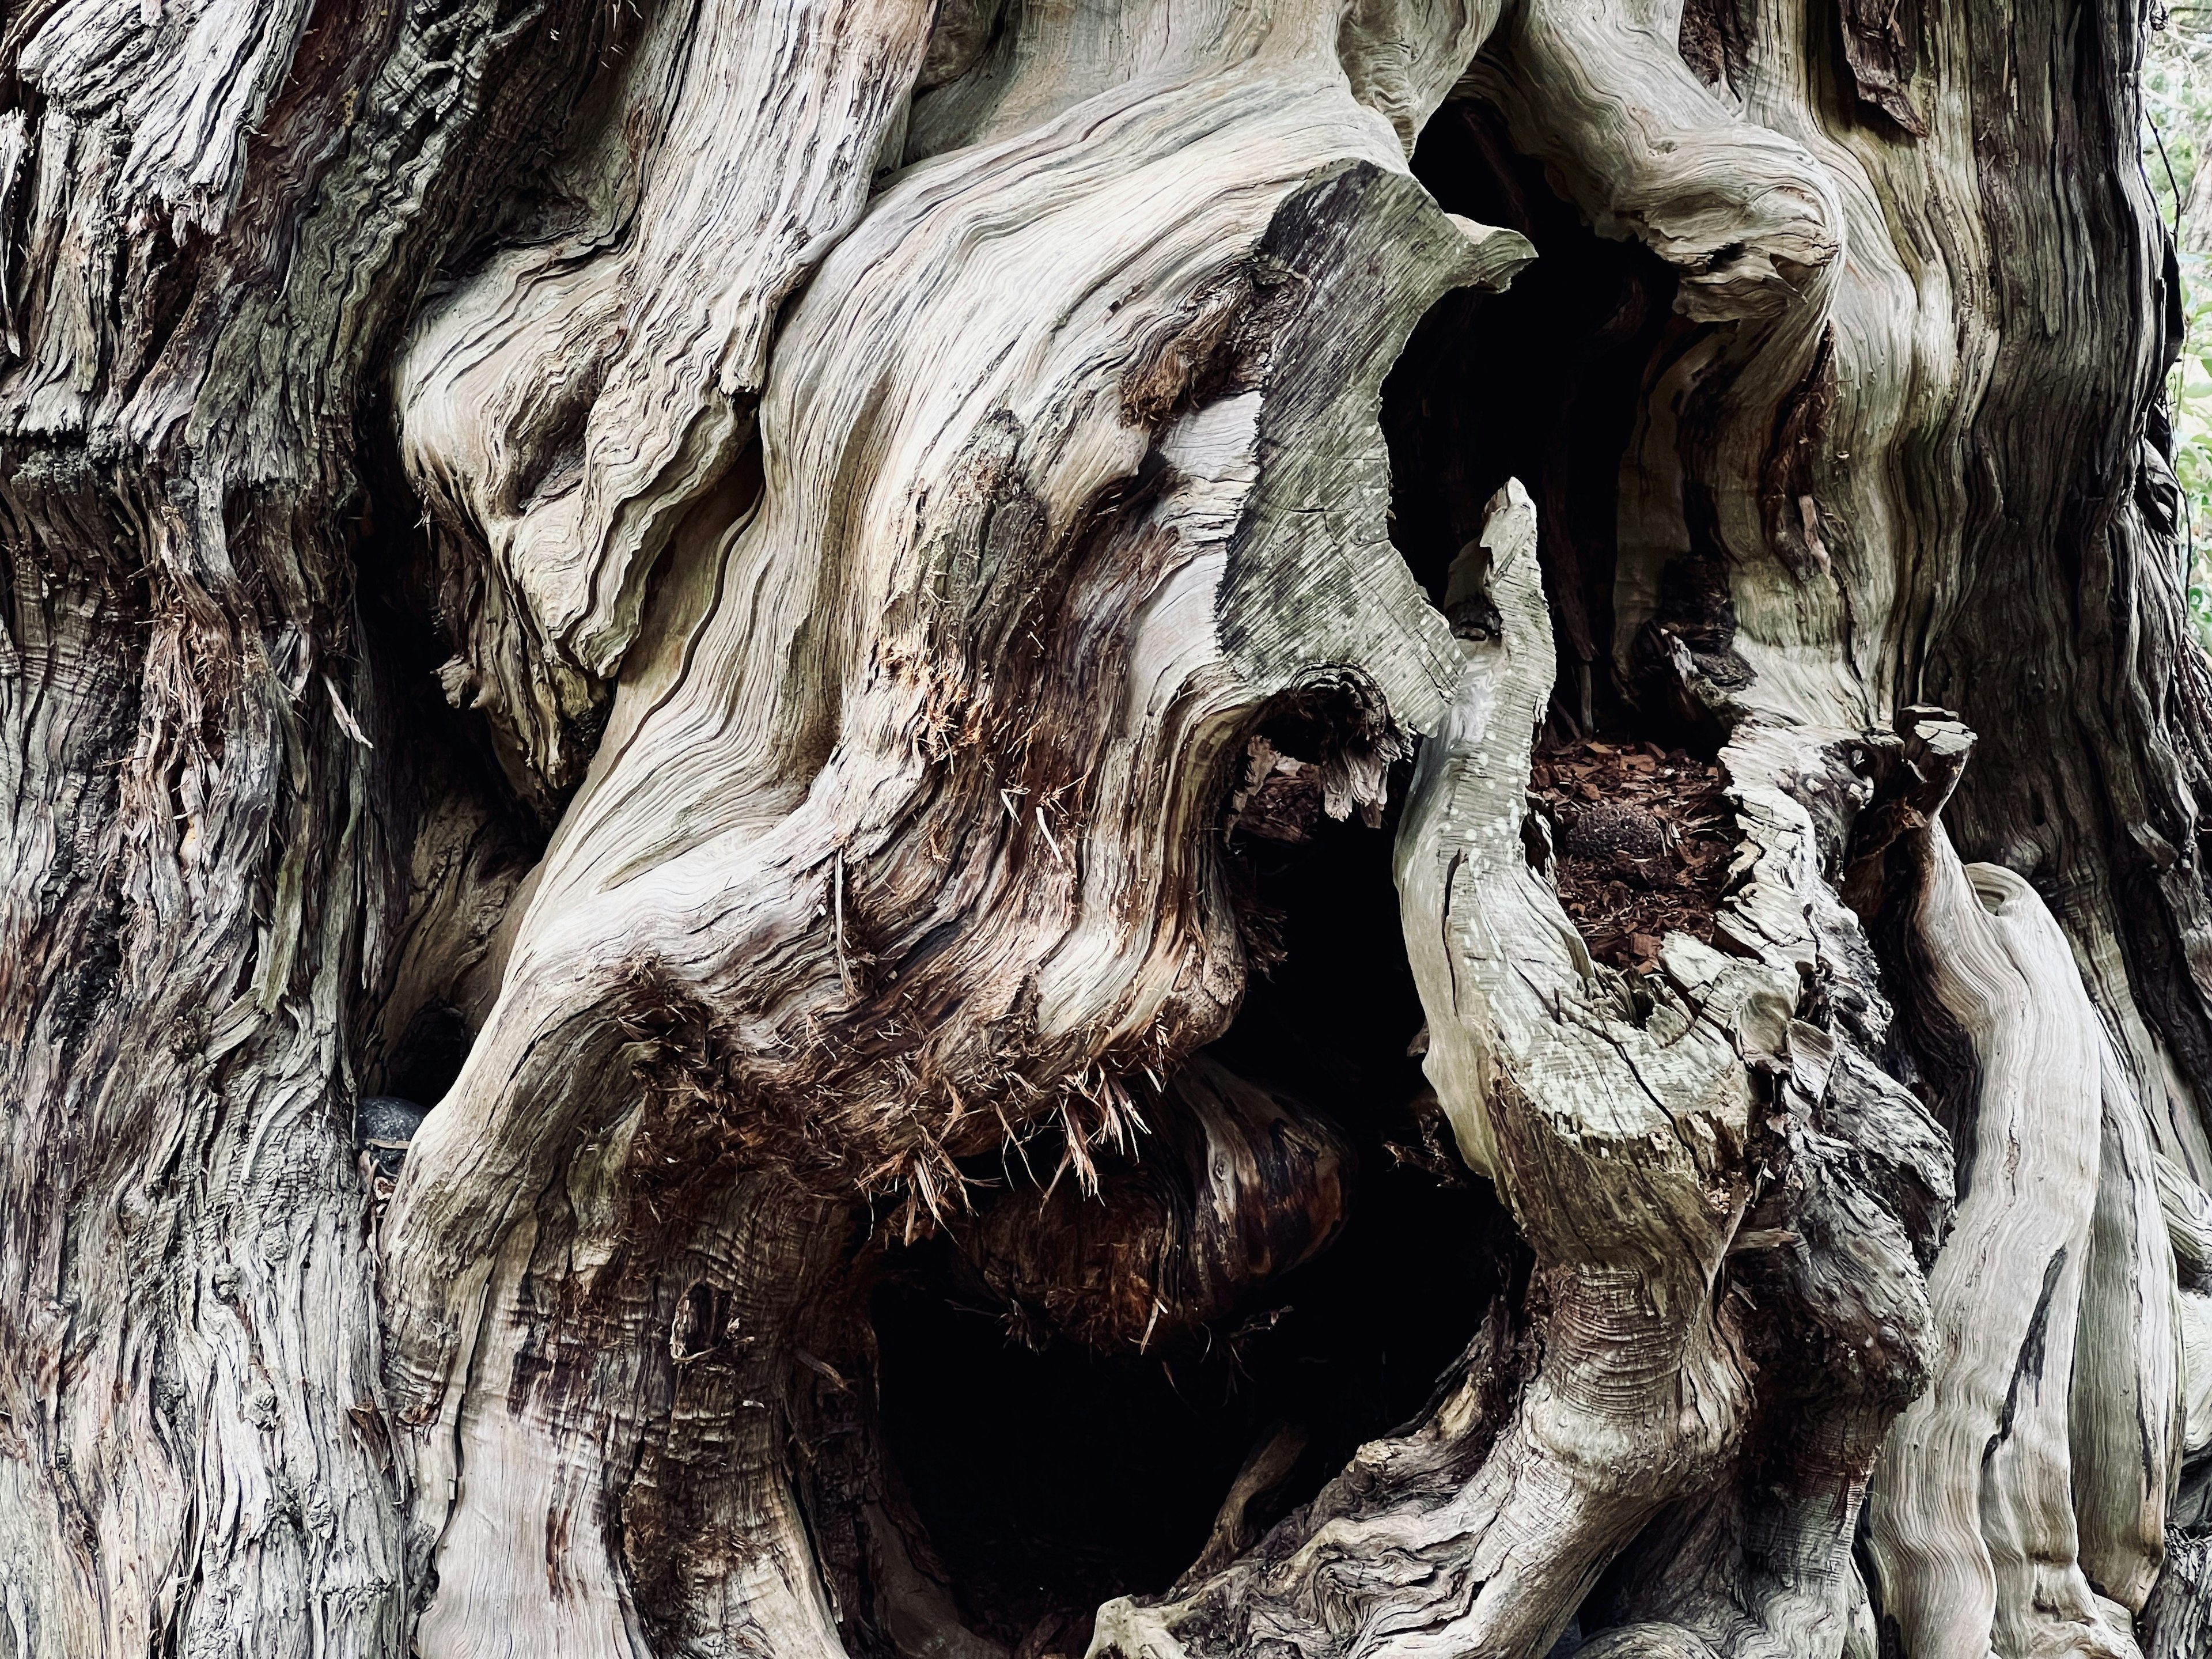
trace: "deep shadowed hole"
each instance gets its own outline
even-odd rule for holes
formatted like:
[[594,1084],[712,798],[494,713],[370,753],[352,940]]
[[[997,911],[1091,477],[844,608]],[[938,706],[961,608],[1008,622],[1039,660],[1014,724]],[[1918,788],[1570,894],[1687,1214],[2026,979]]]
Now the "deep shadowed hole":
[[[370,821],[379,859],[396,872],[416,870],[417,837],[433,831],[436,819],[471,802],[481,807],[469,854],[481,869],[525,870],[542,857],[550,825],[516,796],[496,757],[488,716],[482,709],[449,706],[437,670],[454,652],[431,555],[427,518],[401,464],[392,414],[380,392],[360,425],[364,510],[347,527],[353,540],[355,653],[374,675],[348,692],[372,743],[368,757]],[[433,1108],[453,1085],[474,1035],[453,997],[458,986],[399,976],[377,988],[385,998],[365,1024],[353,1056],[362,1096],[392,1096]],[[379,897],[386,938],[410,938],[426,923],[406,908],[422,896],[387,888]],[[424,861],[444,874],[460,849],[453,848]],[[405,952],[385,951],[384,971],[391,974]]]
[[393,1047],[385,1066],[384,1092],[430,1107],[441,1100],[458,1078],[466,1059],[473,1036],[459,1010],[442,1000],[432,1000],[416,1012]]
[[[1389,865],[1395,811],[1382,830],[1322,821],[1301,846],[1250,841],[1243,848],[1260,908],[1279,914],[1286,959],[1251,988],[1216,1057],[1248,1078],[1298,1093],[1333,1117],[1359,1158],[1347,1226],[1326,1255],[1274,1281],[1259,1303],[1194,1342],[1107,1357],[1063,1340],[1035,1352],[1011,1340],[991,1298],[944,1241],[912,1253],[882,1287],[876,1305],[887,1443],[971,1623],[1012,1644],[1042,1619],[1123,1594],[1162,1592],[1200,1553],[1229,1485],[1254,1444],[1283,1422],[1304,1427],[1307,1447],[1263,1522],[1311,1498],[1359,1444],[1418,1417],[1520,1254],[1494,1193],[1446,1161],[1441,1178],[1405,1152],[1433,1143],[1413,1109],[1424,1079],[1408,1046],[1421,1024]],[[1441,603],[1449,563],[1505,479],[1519,477],[1538,504],[1542,560],[1560,648],[1560,736],[1663,735],[1632,708],[1611,674],[1618,472],[1651,365],[1682,345],[1668,270],[1643,248],[1598,238],[1504,142],[1492,114],[1455,106],[1429,125],[1414,170],[1448,210],[1528,234],[1540,256],[1504,296],[1449,295],[1426,317],[1385,386],[1382,420],[1393,460],[1393,538],[1431,597]],[[1269,739],[1297,754],[1296,735],[1269,730]]]
[[[1484,506],[1509,477],[1519,477],[1538,507],[1540,552],[1560,659],[1553,708],[1566,736],[1626,732],[1631,720],[1612,673],[1619,466],[1630,442],[1647,374],[1691,337],[1673,312],[1673,271],[1641,245],[1601,239],[1545,183],[1540,165],[1510,152],[1496,113],[1482,104],[1449,104],[1423,131],[1412,169],[1446,210],[1527,235],[1539,257],[1498,296],[1467,289],[1445,296],[1422,321],[1384,386],[1382,422],[1391,455],[1393,538],[1419,580],[1440,605],[1453,556],[1479,532]],[[1678,742],[1686,735],[1655,729],[1648,712],[1636,734]]]
[[1687,649],[1706,678],[1725,686],[1741,666],[1717,530],[1697,498],[1688,503],[1689,552],[1646,576],[1654,617],[1619,651],[1620,477],[1650,385],[1701,333],[1673,311],[1674,271],[1642,245],[1600,238],[1546,181],[1540,166],[1510,151],[1497,113],[1479,102],[1449,105],[1423,131],[1413,169],[1448,210],[1527,235],[1539,256],[1501,295],[1467,290],[1444,297],[1423,320],[1384,386],[1382,422],[1391,456],[1394,541],[1431,597],[1441,604],[1452,558],[1479,533],[1486,505],[1509,477],[1519,477],[1537,507],[1539,554],[1558,651],[1553,702],[1531,782],[1550,832],[1552,879],[1595,956],[1616,968],[1649,972],[1670,928],[1708,939],[1735,837],[1714,757],[1725,732],[1687,697],[1657,653],[1668,638]]
[[1258,1303],[1201,1337],[1145,1354],[1097,1355],[1062,1340],[1034,1352],[1011,1340],[987,1297],[942,1242],[913,1252],[880,1290],[875,1306],[887,1443],[972,1623],[1011,1644],[1048,1613],[1091,1609],[1115,1595],[1162,1592],[1200,1553],[1227,1488],[1257,1439],[1281,1422],[1302,1425],[1309,1437],[1293,1474],[1259,1518],[1267,1522],[1313,1497],[1362,1442],[1407,1425],[1465,1347],[1511,1258],[1510,1231],[1488,1185],[1461,1171],[1452,1185],[1392,1155],[1422,1139],[1412,1103],[1423,1085],[1419,1060],[1407,1052],[1422,1018],[1402,940],[1389,861],[1395,811],[1380,830],[1323,820],[1304,846],[1256,842],[1245,849],[1260,903],[1279,912],[1286,959],[1251,985],[1240,1018],[1213,1053],[1233,1070],[1297,1093],[1331,1115],[1358,1155],[1348,1224],[1324,1255],[1273,1282]]

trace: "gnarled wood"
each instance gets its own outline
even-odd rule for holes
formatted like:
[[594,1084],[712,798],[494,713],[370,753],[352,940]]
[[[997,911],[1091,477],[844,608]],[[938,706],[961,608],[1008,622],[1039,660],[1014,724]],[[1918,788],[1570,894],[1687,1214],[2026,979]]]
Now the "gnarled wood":
[[[2203,1629],[2212,1496],[2211,1060],[2212,674],[2186,641],[2158,389],[2178,296],[2135,152],[2140,9],[1515,0],[442,1],[409,8],[27,0],[0,21],[0,1654],[178,1652],[1028,1659],[1085,1642],[1078,1608],[995,1640],[890,1460],[870,1297],[932,1240],[1031,1337],[1151,1365],[1282,1304],[1360,1228],[1373,1099],[1237,1078],[1223,1041],[1281,948],[1251,849],[1391,823],[1405,957],[1337,969],[1417,985],[1442,1179],[1503,1200],[1523,1249],[1437,1319],[1470,1343],[1423,1414],[1326,1474],[1333,1424],[1279,1425],[1231,1449],[1178,1582],[1108,1602],[1086,1642],[1104,1655],[2179,1655]],[[1559,889],[1588,848],[1528,792],[1537,744],[1685,757],[1735,851],[1688,926],[1632,933],[1626,969],[1594,957]],[[1627,914],[1680,829],[1654,789],[1607,866]]]

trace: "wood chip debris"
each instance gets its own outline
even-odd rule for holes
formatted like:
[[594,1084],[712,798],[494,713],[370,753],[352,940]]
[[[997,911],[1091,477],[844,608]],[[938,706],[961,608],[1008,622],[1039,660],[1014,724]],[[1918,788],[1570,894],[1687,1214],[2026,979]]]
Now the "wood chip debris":
[[1734,816],[1723,794],[1724,775],[1718,764],[1648,742],[1618,743],[1591,739],[1539,749],[1532,768],[1531,793],[1553,820],[1553,878],[1564,907],[1598,960],[1623,970],[1653,971],[1665,933],[1680,930],[1708,944],[1736,841]]

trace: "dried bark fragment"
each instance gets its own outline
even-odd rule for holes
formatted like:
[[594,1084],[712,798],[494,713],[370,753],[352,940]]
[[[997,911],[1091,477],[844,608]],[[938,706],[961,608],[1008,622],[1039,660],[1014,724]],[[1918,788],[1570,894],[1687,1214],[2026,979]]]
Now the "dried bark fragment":
[[1532,796],[1548,808],[1553,879],[1564,907],[1598,959],[1617,969],[1655,971],[1663,935],[1677,930],[1707,944],[1736,843],[1720,766],[1652,744],[1616,744],[1591,739],[1575,744],[1540,748],[1531,773]]
[[1929,126],[1913,102],[1911,89],[1919,51],[1921,14],[1920,0],[1842,0],[1838,11],[1845,59],[1860,101],[1881,112],[1908,134],[1918,139],[1929,137]]

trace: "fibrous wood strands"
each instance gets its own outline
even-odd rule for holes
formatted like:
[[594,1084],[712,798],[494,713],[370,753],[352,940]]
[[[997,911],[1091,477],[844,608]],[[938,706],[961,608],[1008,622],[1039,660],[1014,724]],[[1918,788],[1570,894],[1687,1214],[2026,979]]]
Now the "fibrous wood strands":
[[[1036,1339],[1135,1352],[1210,1337],[1359,1223],[1345,1090],[1240,1077],[1216,1045],[1281,945],[1242,850],[1355,823],[1389,842],[1432,1099],[1462,1170],[1510,1212],[1516,1251],[1431,1407],[1261,1525],[1260,1499],[1293,1485],[1303,1429],[1262,1436],[1187,1571],[1097,1612],[1092,1657],[1615,1655],[2179,1656],[2203,1632],[2212,1394],[2212,949],[2200,827],[2212,797],[2212,678],[2185,634],[2160,384],[2175,273],[2135,161],[2139,9],[1635,0],[448,0],[414,7],[32,0],[0,16],[0,1653],[988,1658],[884,1453],[868,1297],[899,1250],[936,1237]],[[431,1110],[405,1144],[349,1145],[352,1103],[414,1079]],[[1438,472],[1419,541],[1384,434],[1387,381]],[[1394,376],[1418,327],[1444,317],[1455,371]],[[1499,341],[1497,318],[1582,315],[1572,338]],[[1024,1659],[1083,1629],[1055,1608]]]

